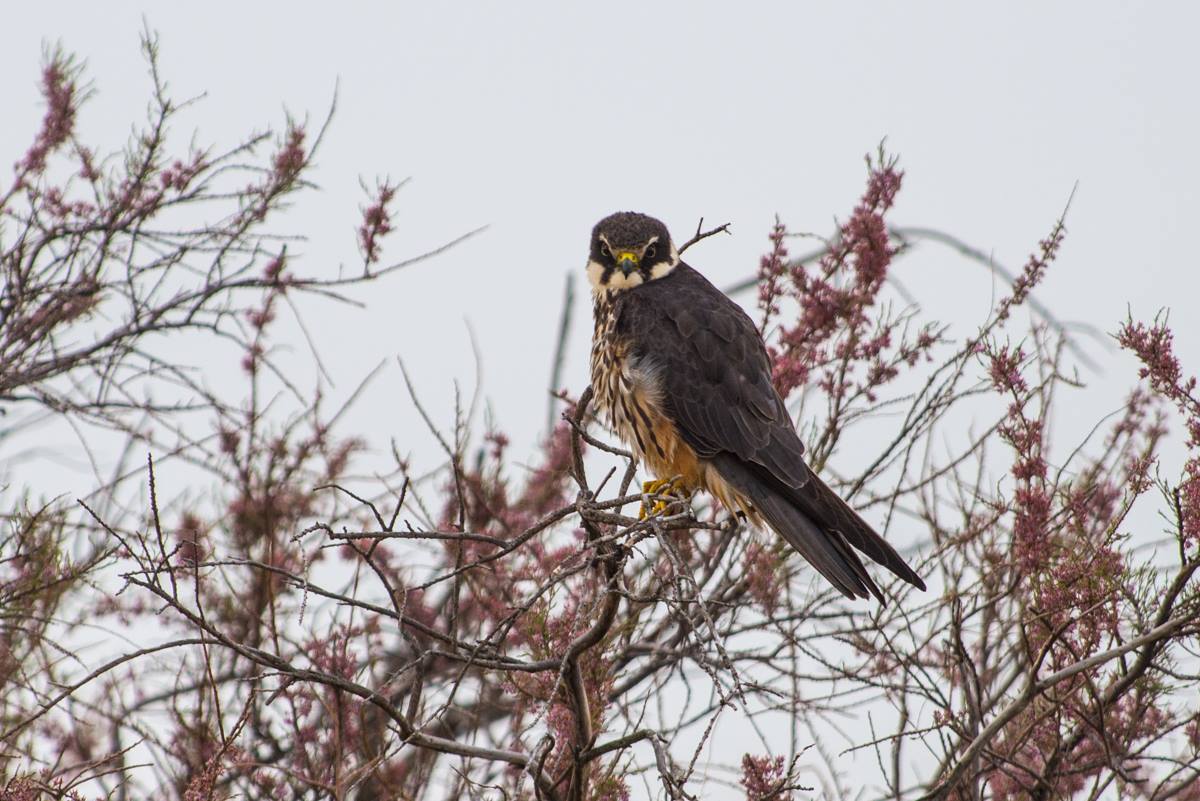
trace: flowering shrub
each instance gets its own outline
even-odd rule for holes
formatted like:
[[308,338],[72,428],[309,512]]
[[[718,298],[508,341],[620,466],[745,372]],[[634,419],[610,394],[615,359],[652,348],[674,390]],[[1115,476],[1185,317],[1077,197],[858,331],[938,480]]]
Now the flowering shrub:
[[[273,361],[271,344],[291,297],[379,279],[412,260],[381,267],[397,185],[382,182],[364,205],[355,237],[365,268],[356,278],[308,277],[270,229],[283,200],[305,189],[316,138],[295,122],[223,154],[197,148],[176,155],[164,133],[177,111],[156,74],[150,125],[119,158],[101,158],[76,140],[80,72],[63,54],[52,54],[42,79],[47,113],[0,204],[0,403],[118,432],[151,458],[79,504],[11,502],[0,539],[0,776],[3,798],[512,798],[610,801],[635,797],[793,799],[811,792],[903,798],[1195,798],[1200,764],[1194,642],[1200,631],[1200,404],[1164,319],[1123,324],[1117,340],[1141,359],[1143,386],[1087,442],[1057,447],[1048,422],[1070,383],[1061,331],[1050,318],[1020,322],[1066,236],[1060,219],[980,327],[963,336],[890,296],[889,281],[915,246],[887,222],[904,175],[884,152],[870,159],[864,196],[815,258],[794,260],[787,228],[777,220],[758,271],[760,318],[781,395],[803,414],[811,464],[908,553],[932,588],[925,594],[892,580],[886,607],[850,602],[811,576],[803,562],[700,497],[642,517],[636,465],[593,419],[590,389],[564,400],[562,419],[535,448],[515,447],[502,431],[472,432],[461,409],[422,413],[446,454],[435,470],[396,456],[392,471],[367,481],[351,474],[362,444],[313,392],[297,390]],[[247,391],[233,401],[196,380],[167,333],[230,347]],[[1152,561],[1134,511],[1159,499],[1170,529]],[[1158,457],[1174,416],[1182,420],[1190,453],[1177,476]],[[189,465],[202,477],[185,488],[163,478],[162,464]],[[870,456],[856,469],[845,462],[851,445]],[[120,633],[93,650],[96,627]]]

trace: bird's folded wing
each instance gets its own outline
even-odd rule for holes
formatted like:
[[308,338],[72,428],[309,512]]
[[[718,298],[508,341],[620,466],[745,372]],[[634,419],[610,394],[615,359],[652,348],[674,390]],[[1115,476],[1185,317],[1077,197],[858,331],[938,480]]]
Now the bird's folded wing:
[[[877,590],[845,544],[851,545],[908,582],[924,590],[924,583],[891,546],[844,501],[812,473],[803,459],[804,449],[783,402],[771,382],[770,362],[753,321],[732,301],[693,269],[681,263],[670,275],[623,294],[618,302],[617,332],[629,340],[636,358],[653,366],[662,392],[661,405],[681,436],[700,457],[711,461],[764,511],[776,510],[773,518],[787,539],[843,591]],[[789,523],[796,514],[779,510],[791,503],[807,525]],[[763,492],[750,492],[752,479],[761,482]]]
[[682,263],[668,276],[621,295],[617,310],[617,334],[627,337],[638,360],[652,365],[660,381],[663,408],[675,423],[681,437],[704,459],[730,452],[744,461],[761,467],[777,480],[794,489],[802,487],[811,475],[802,458],[804,449],[784,405],[772,385],[769,361],[755,326],[743,310],[690,267]]

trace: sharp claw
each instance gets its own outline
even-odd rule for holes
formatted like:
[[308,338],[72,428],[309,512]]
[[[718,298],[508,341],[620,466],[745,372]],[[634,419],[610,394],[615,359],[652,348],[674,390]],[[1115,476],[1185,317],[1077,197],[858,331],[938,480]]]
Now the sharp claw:
[[[688,493],[680,478],[672,478],[670,479],[656,479],[643,482],[642,489],[643,495],[650,496],[673,496],[681,499],[687,497]],[[660,499],[653,502],[648,510],[644,500],[639,510],[639,520],[643,520],[650,516],[665,512],[672,501],[668,499]]]

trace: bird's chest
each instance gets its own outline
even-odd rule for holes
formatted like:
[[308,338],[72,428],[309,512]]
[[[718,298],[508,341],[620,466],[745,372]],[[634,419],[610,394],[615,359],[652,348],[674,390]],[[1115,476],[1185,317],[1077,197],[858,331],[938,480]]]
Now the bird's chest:
[[635,377],[631,368],[629,342],[617,333],[614,304],[606,297],[596,298],[594,309],[594,327],[591,357],[591,378],[594,395],[598,406],[625,440],[625,432],[621,431],[615,413],[620,416],[620,425],[628,424],[621,399],[632,391]]
[[687,446],[682,447],[674,426],[663,409],[663,394],[658,367],[644,357],[635,354],[632,342],[619,331],[616,310],[611,300],[605,297],[598,297],[594,309],[594,331],[591,358],[591,376],[594,395],[598,406],[618,435],[652,471],[661,476],[682,475],[678,462]]

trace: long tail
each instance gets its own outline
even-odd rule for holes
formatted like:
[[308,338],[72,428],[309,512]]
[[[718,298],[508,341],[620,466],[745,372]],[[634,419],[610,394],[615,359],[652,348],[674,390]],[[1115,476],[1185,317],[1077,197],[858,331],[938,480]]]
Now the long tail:
[[925,591],[925,584],[892,547],[817,476],[810,472],[808,481],[798,489],[788,487],[770,475],[765,475],[731,454],[719,454],[713,460],[714,465],[726,481],[745,496],[776,532],[781,536],[836,588],[850,598],[875,596],[882,604],[886,600],[865,569],[855,548],[914,586]]

